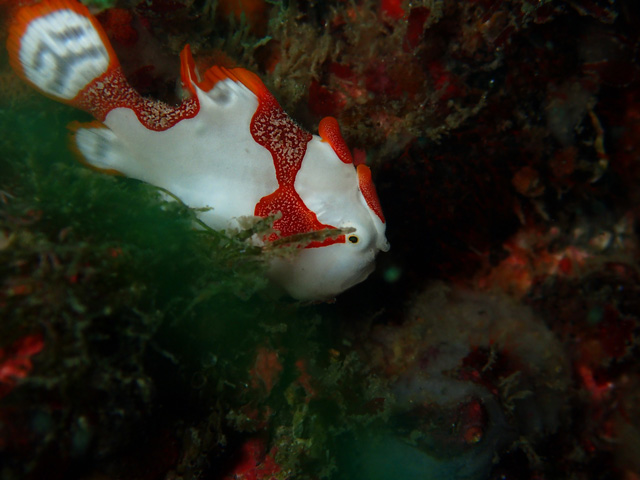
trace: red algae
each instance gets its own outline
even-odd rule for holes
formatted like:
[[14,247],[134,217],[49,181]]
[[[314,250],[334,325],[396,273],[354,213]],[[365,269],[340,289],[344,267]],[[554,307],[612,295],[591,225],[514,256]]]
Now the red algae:
[[[44,342],[41,334],[32,334],[21,338],[5,348],[0,348],[0,398],[6,396],[16,385],[21,380],[28,376],[33,367],[31,357],[39,353],[44,347]],[[15,287],[12,291],[12,295],[22,295],[29,294],[29,291],[17,291]]]

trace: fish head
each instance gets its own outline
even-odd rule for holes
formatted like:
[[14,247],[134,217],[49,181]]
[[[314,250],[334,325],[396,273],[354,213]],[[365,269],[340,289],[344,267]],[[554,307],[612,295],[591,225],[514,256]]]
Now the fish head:
[[296,179],[295,189],[305,204],[316,216],[320,223],[340,230],[343,234],[337,237],[337,241],[325,242],[316,242],[302,249],[293,259],[278,259],[271,264],[270,276],[295,298],[306,300],[324,300],[333,298],[345,290],[365,280],[375,270],[375,259],[378,253],[389,251],[389,244],[385,236],[386,223],[371,175],[369,167],[363,164],[355,166],[348,149],[340,136],[338,140],[326,141],[327,132],[323,130],[321,122],[320,137],[315,136],[308,144],[306,155]]

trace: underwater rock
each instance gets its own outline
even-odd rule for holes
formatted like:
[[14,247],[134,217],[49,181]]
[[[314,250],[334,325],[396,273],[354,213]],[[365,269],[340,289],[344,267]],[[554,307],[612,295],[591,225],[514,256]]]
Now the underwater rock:
[[[567,405],[565,394],[570,382],[569,369],[561,344],[529,308],[517,304],[504,294],[487,294],[448,288],[437,283],[418,296],[403,325],[387,325],[374,328],[372,336],[373,346],[367,347],[374,370],[388,379],[391,401],[388,418],[384,424],[362,429],[345,441],[345,450],[358,452],[347,460],[343,458],[345,473],[369,480],[405,478],[417,480],[485,479],[490,472],[493,464],[508,448],[520,445],[525,449],[558,430]],[[534,455],[529,462],[536,463]]]

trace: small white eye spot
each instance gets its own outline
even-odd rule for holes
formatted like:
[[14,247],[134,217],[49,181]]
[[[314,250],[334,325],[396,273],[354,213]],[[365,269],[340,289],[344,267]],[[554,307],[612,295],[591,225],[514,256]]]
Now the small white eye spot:
[[359,237],[355,235],[349,235],[348,238],[349,243],[353,244],[357,244],[359,241]]

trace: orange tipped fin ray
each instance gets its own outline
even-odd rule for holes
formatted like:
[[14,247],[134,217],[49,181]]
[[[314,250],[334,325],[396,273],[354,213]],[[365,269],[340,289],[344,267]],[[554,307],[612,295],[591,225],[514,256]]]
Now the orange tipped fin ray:
[[319,128],[319,134],[322,139],[330,144],[339,159],[344,163],[348,164],[353,163],[353,159],[352,154],[342,136],[338,122],[334,117],[325,117],[320,121]]
[[199,84],[198,76],[196,67],[189,44],[186,44],[180,54],[181,68],[181,81],[183,89],[188,91],[194,96],[196,93],[194,86]]
[[214,65],[205,72],[203,81],[197,86],[207,92],[213,89],[218,82],[229,79],[242,84],[257,96],[259,99],[263,100],[273,97],[260,78],[255,74],[246,69],[239,67],[229,69],[221,66]]
[[383,214],[381,205],[373,182],[370,168],[364,164],[357,165],[357,172],[359,188],[368,206],[377,216],[384,225],[385,219]]

